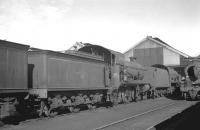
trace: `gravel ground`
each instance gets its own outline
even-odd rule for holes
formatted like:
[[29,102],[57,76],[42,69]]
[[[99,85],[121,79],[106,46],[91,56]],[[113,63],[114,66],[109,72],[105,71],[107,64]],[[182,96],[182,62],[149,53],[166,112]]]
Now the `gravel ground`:
[[[120,120],[124,118],[131,117],[129,116],[134,115],[142,113],[151,109],[173,103],[184,103],[183,108],[177,108],[178,112],[195,103],[196,102],[184,101],[180,101],[172,100],[164,98],[157,98],[159,99],[154,99],[142,101],[135,103],[125,104],[116,106],[112,108],[107,109],[105,108],[101,108],[94,111],[85,111],[78,113],[70,114],[59,116],[52,118],[47,118],[32,120],[27,121],[23,122],[18,125],[14,126],[9,125],[1,128],[0,129],[5,130],[88,130],[93,129],[112,122]],[[173,114],[169,116],[175,115],[174,111],[169,113]],[[144,123],[140,125],[144,125],[146,121],[139,121]],[[157,114],[163,116],[161,117],[166,117],[165,115]],[[150,116],[148,117],[152,117],[154,116]],[[145,119],[149,119],[151,118],[147,118]]]
[[195,103],[191,102],[186,102],[182,101],[184,102],[178,102],[166,107],[167,108],[161,109],[159,109],[155,111],[148,113],[145,114],[128,120],[117,124],[106,128],[101,130],[142,130],[151,129],[155,130],[153,126],[160,123],[162,121],[166,120],[171,117],[177,114],[178,113],[183,112],[181,111],[189,107]]

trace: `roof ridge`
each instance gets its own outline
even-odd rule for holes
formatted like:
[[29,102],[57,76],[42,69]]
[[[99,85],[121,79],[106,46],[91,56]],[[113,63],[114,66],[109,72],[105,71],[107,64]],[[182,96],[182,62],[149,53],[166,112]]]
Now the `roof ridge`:
[[157,40],[153,38],[148,36],[147,39],[155,41],[160,44],[162,45],[162,44],[170,48],[167,49],[172,49],[172,51],[174,51],[186,57],[190,57],[188,54],[184,53],[181,51],[180,51],[166,43],[161,40],[161,42],[160,39],[156,37],[158,39],[160,40],[158,40]]

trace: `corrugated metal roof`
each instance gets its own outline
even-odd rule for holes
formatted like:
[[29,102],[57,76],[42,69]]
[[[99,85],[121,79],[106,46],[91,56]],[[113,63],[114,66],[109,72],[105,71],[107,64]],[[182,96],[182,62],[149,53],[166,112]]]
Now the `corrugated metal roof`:
[[171,47],[171,46],[160,39],[156,37],[153,38],[153,39],[158,41],[166,45]]

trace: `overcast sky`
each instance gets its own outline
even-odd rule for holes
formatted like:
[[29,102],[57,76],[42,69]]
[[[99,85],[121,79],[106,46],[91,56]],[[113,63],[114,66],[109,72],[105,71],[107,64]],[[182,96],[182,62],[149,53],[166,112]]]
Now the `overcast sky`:
[[0,0],[0,39],[27,44],[38,48],[54,50],[65,50],[71,47],[76,41],[102,45],[103,46],[120,52],[124,52],[135,44],[140,41],[148,35],[149,36],[158,37],[175,48],[189,55],[194,56],[200,54],[200,0]]

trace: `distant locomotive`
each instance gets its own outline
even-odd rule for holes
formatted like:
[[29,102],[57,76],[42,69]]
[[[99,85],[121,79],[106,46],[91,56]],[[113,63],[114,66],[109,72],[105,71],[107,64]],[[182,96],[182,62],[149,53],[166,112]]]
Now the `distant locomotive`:
[[43,115],[49,116],[50,114],[54,114],[60,111],[66,111],[75,112],[81,109],[92,109],[96,107],[104,105],[108,106],[112,106],[112,104],[124,103],[166,95],[171,93],[171,86],[177,83],[173,75],[177,75],[173,71],[166,67],[161,65],[156,65],[152,67],[143,66],[133,61],[131,62],[124,61],[124,55],[118,52],[113,51],[97,45],[88,45],[76,51],[67,51],[66,53],[62,53],[48,50],[37,50],[33,49],[28,51],[29,46],[4,41],[0,41],[0,55],[1,59],[0,68],[0,118],[2,118],[13,115],[17,112],[25,115],[33,113],[38,113],[40,116]]
[[193,61],[185,68],[185,72],[186,78],[182,80],[184,81],[182,83],[181,90],[182,94],[185,99],[191,98],[192,99],[197,99],[200,95],[200,63],[199,59],[193,59]]

